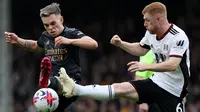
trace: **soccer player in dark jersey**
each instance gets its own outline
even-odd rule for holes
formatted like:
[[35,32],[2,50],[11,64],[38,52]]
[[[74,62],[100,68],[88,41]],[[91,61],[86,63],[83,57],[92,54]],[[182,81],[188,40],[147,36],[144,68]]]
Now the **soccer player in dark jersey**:
[[142,12],[144,21],[144,26],[147,30],[144,36],[140,42],[129,43],[129,42],[122,41],[118,35],[114,35],[111,40],[111,44],[121,48],[131,54],[138,56],[142,56],[146,54],[151,49],[155,58],[155,59],[153,64],[147,64],[136,61],[132,61],[127,64],[129,66],[128,71],[132,72],[139,71],[153,71],[154,75],[148,79],[138,80],[133,80],[125,82],[118,83],[114,83],[110,85],[88,85],[84,86],[76,84],[66,73],[64,68],[61,68],[60,72],[59,81],[63,88],[63,91],[65,91],[64,96],[68,97],[77,96],[83,96],[93,98],[99,100],[107,100],[117,98],[125,98],[137,103],[137,104],[146,103],[150,104],[155,103],[159,108],[163,112],[185,112],[185,107],[183,102],[183,98],[187,95],[187,88],[190,75],[189,40],[185,32],[180,28],[174,24],[168,22],[167,17],[167,13],[166,6],[159,2],[153,2],[145,7]]
[[[61,86],[57,80],[54,76],[58,75],[58,74],[60,67],[64,67],[66,70],[69,76],[72,78],[79,84],[81,83],[81,70],[79,58],[79,48],[92,49],[96,49],[98,46],[97,42],[93,39],[77,29],[73,28],[68,28],[63,24],[64,20],[62,15],[61,17],[61,11],[59,7],[59,4],[55,3],[53,3],[45,7],[40,10],[40,16],[42,20],[44,27],[46,30],[41,35],[41,36],[38,41],[24,39],[19,37],[19,36],[14,33],[9,32],[5,32],[6,43],[7,42],[11,44],[17,45],[21,47],[30,51],[36,51],[34,52],[41,51],[45,51],[45,55],[46,57],[42,59],[41,66],[40,79],[39,84],[40,88],[44,88],[48,87],[52,88],[58,92],[60,93],[59,90]],[[59,102],[60,100],[59,106],[56,111],[63,112],[66,107],[76,100],[76,96],[68,99],[64,97],[60,94],[59,97]]]

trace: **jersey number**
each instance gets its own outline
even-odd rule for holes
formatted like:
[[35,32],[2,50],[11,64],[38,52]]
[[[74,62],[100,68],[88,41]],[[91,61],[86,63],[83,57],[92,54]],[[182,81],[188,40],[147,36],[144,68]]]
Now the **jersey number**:
[[158,63],[162,62],[166,60],[166,56],[162,54],[158,53],[155,53],[156,62]]
[[177,107],[176,108],[176,112],[183,112],[183,109],[181,107],[181,103],[178,103]]

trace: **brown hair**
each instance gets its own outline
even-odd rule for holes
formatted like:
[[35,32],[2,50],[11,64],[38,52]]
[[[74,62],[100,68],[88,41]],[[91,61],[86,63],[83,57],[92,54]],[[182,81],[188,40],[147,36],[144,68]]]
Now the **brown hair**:
[[143,16],[145,13],[148,13],[152,15],[159,13],[165,15],[163,16],[167,17],[167,12],[166,7],[163,3],[159,2],[154,2],[150,4],[145,7],[142,12]]
[[40,10],[40,17],[47,17],[52,14],[58,15],[61,14],[61,10],[58,3],[50,3],[52,4],[48,5],[45,7],[41,9]]

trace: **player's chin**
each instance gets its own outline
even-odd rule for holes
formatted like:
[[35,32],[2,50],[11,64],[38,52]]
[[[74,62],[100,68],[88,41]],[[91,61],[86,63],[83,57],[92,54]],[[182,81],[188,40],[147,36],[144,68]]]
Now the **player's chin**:
[[147,31],[148,30],[150,34],[155,34],[155,31],[154,30],[149,28],[149,30],[147,27]]
[[50,34],[51,36],[56,38],[58,35],[54,34]]
[[49,32],[49,34],[53,37],[57,37],[59,35],[57,33],[53,32]]
[[150,34],[155,34],[155,32],[151,30],[148,30]]

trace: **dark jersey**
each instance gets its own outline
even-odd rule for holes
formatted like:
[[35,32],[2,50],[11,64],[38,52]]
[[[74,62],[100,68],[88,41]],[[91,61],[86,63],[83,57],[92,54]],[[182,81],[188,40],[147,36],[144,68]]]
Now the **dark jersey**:
[[[58,47],[55,47],[55,37],[50,36],[46,30],[45,32],[43,32],[41,36],[37,42],[38,46],[45,49],[45,56],[50,58],[52,65],[52,71],[51,76],[59,75],[58,74],[58,70],[59,72],[60,67],[64,67],[66,70],[66,71],[70,77],[75,77],[72,75],[80,74],[81,72],[79,56],[79,47],[71,45],[66,45],[62,44]],[[83,38],[82,37],[86,35],[84,34],[80,31],[74,28],[71,28],[65,27],[63,31],[59,36],[61,36],[71,39]]]

